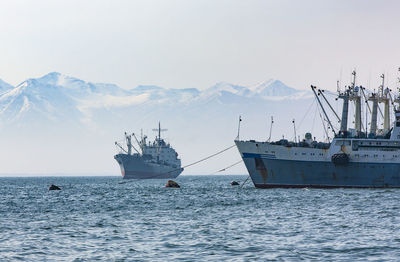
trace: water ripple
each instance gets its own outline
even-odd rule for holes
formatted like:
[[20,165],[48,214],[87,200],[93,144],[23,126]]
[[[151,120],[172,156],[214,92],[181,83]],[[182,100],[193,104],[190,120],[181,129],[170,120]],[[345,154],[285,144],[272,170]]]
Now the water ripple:
[[[182,176],[176,180],[181,185],[180,189],[164,188],[165,180],[137,181],[121,181],[120,177],[52,177],[30,178],[0,178],[0,260],[46,261],[87,261],[100,260],[123,261],[204,261],[227,260],[232,261],[287,260],[291,261],[306,260],[360,261],[371,260],[400,260],[400,207],[400,190],[394,189],[281,189],[259,190],[249,184],[243,188],[229,186],[232,180],[244,180],[246,176]],[[62,186],[62,191],[47,191],[50,183]]]

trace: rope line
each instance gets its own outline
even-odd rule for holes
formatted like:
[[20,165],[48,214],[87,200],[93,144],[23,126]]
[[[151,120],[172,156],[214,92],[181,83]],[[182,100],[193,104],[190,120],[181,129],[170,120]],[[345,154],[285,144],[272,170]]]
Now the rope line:
[[308,115],[308,114],[315,102],[315,98],[304,115],[299,124],[297,128],[299,130],[301,127],[304,120]]
[[225,171],[230,168],[237,165],[238,164],[242,162],[243,162],[243,160],[239,160],[241,161],[235,162],[235,163],[228,166],[213,173],[211,174],[213,175],[217,173]]
[[[209,159],[222,153],[236,146],[235,144],[233,145],[228,147],[211,155],[199,160],[187,165],[180,168],[175,169],[164,173],[160,173],[156,175],[148,177],[146,178],[156,178],[166,174],[168,174],[182,169],[182,170],[190,166],[192,166],[199,163]],[[240,163],[238,161],[238,163],[234,163],[236,164]]]
[[250,174],[242,184],[240,187],[240,188],[244,188],[243,187],[246,183],[250,177]]
[[204,158],[192,163],[182,167],[183,169],[188,167],[199,163],[209,159],[226,151],[236,146],[237,145],[233,145],[220,151]]

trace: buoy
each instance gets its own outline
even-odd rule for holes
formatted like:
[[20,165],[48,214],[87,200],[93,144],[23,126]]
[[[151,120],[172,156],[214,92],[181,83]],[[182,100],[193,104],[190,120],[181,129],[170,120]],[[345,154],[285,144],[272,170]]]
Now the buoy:
[[53,184],[51,184],[49,188],[49,190],[61,190],[61,188]]
[[165,186],[165,187],[180,188],[179,184],[172,180],[168,180]]
[[232,181],[231,184],[231,186],[236,186],[241,185],[236,181]]

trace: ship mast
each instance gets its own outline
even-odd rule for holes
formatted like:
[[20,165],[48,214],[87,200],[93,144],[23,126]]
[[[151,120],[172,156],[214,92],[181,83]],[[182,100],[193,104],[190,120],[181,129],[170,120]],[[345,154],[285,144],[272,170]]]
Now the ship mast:
[[128,150],[127,153],[129,155],[133,154],[132,153],[132,148],[139,154],[140,154],[138,150],[133,146],[132,141],[132,135],[128,135],[125,131],[125,137]]
[[361,118],[361,97],[359,91],[360,87],[356,86],[356,72],[354,69],[352,73],[353,79],[353,80],[351,84],[350,95],[349,99],[355,103],[355,123],[354,127],[358,136],[359,135],[361,134],[361,125],[362,127]]
[[341,124],[340,131],[339,133],[345,137],[346,136],[347,128],[348,116],[349,98],[349,91],[347,88],[344,93],[339,93],[339,98],[343,99],[343,106],[342,111]]
[[168,130],[166,129],[161,129],[160,120],[159,122],[158,129],[152,129],[153,131],[157,131],[158,133],[158,137],[156,137],[156,139],[158,142],[161,141],[161,132],[166,131]]
[[382,80],[382,84],[380,87],[380,93],[378,98],[378,102],[383,102],[384,104],[384,124],[383,128],[384,132],[385,133],[389,132],[390,128],[390,108],[389,99],[388,95],[389,91],[386,87],[386,90],[384,86],[385,82],[385,76],[383,73],[381,76]]
[[[399,86],[397,88],[398,93],[396,97],[395,95],[394,103],[397,103],[398,104],[397,108],[394,104],[394,110],[396,110],[394,111],[399,110],[400,106],[400,77],[397,78]],[[400,71],[400,66],[398,69],[399,73]]]
[[371,136],[375,136],[376,135],[377,123],[377,115],[378,103],[377,98],[378,94],[377,93],[373,93],[368,99],[368,100],[373,102],[372,108],[371,125],[370,130],[370,134]]
[[161,131],[160,120],[159,122],[158,134],[158,138],[161,139]]
[[130,135],[127,135],[126,131],[125,134],[126,142],[128,150],[127,154],[130,155],[131,155],[132,148],[131,137]]

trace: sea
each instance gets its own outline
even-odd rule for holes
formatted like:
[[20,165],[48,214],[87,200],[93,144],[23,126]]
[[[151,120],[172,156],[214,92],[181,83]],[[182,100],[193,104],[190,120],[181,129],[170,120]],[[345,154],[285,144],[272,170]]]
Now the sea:
[[[250,179],[243,185],[247,177],[224,175],[187,176],[183,175],[174,180],[182,187],[178,188],[165,188],[166,180],[124,180],[120,177],[36,177],[0,178],[0,261],[299,261],[303,260],[334,261],[400,261],[400,189],[256,189]],[[50,183],[61,187],[61,191],[48,191]],[[235,180],[244,186],[231,186],[230,182]]]

